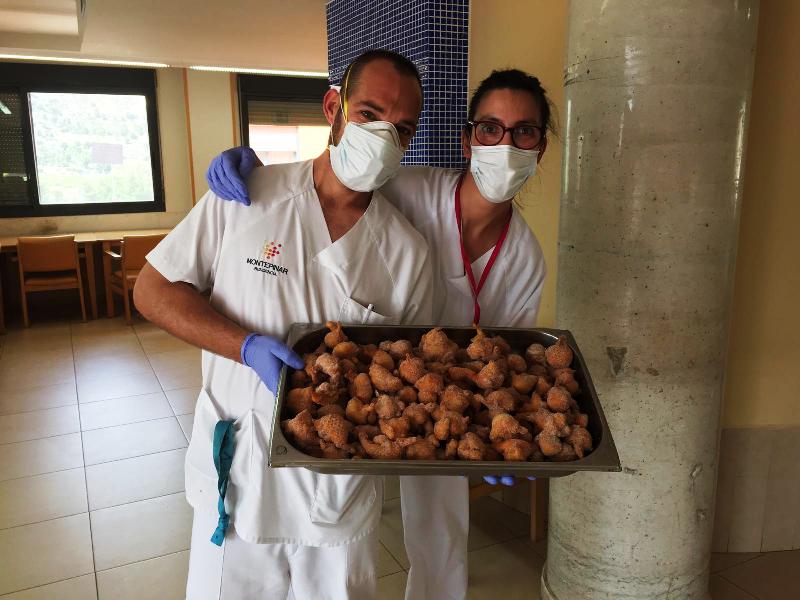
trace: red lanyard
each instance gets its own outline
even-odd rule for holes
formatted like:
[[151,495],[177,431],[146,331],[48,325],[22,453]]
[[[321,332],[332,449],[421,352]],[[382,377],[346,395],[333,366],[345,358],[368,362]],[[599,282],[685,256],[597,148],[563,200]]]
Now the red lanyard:
[[459,234],[459,239],[463,266],[469,282],[473,297],[474,305],[474,311],[473,324],[479,325],[481,312],[478,300],[479,294],[493,267],[497,257],[505,241],[510,226],[511,216],[507,221],[495,246],[488,262],[484,269],[479,281],[476,285],[471,263],[463,241],[461,211],[460,191],[463,180],[463,177],[458,183],[455,192],[455,210],[456,222]]

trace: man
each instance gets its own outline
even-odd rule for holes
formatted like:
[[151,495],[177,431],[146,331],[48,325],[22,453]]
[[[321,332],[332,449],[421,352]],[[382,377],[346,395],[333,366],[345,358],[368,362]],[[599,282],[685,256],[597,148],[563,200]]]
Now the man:
[[[274,166],[255,170],[249,180],[252,208],[220,202],[209,192],[165,240],[150,254],[133,293],[141,314],[173,334],[203,348],[203,386],[196,409],[193,433],[186,461],[186,495],[195,510],[187,591],[187,599],[283,599],[291,592],[297,600],[374,598],[378,524],[382,501],[381,479],[372,477],[319,475],[303,469],[269,469],[266,456],[277,377],[284,362],[298,369],[303,362],[281,342],[292,322],[431,323],[432,286],[427,244],[394,207],[374,191],[394,174],[415,131],[422,104],[422,90],[416,69],[405,57],[386,51],[368,51],[347,68],[343,92],[328,90],[322,108],[331,126],[331,147],[313,161]],[[235,439],[226,496],[226,456]],[[211,289],[210,303],[199,292]]]

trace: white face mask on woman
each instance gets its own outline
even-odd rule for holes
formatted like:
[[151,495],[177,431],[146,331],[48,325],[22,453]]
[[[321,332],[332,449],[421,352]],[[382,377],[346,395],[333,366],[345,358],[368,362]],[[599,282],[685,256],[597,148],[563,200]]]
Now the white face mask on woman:
[[347,122],[338,144],[329,146],[331,165],[336,176],[343,185],[352,190],[362,192],[370,192],[382,186],[397,173],[405,150],[400,143],[399,136],[393,124],[384,120],[365,123]]
[[539,150],[524,150],[508,145],[497,145],[495,146],[472,146],[472,155],[470,161],[470,169],[479,191],[486,200],[495,203],[500,203],[512,199],[520,190],[528,178],[535,174]]

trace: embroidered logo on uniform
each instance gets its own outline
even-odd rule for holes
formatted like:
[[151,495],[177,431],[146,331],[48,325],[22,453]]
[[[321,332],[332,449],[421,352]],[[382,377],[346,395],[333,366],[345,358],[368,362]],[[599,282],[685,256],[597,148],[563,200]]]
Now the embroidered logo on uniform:
[[247,264],[252,266],[254,271],[261,272],[275,277],[288,274],[288,268],[275,264],[271,261],[281,254],[282,244],[275,241],[265,241],[261,250],[261,258],[246,258]]
[[269,242],[265,242],[264,244],[262,253],[265,259],[271,259],[280,254],[280,249],[283,245],[274,241]]

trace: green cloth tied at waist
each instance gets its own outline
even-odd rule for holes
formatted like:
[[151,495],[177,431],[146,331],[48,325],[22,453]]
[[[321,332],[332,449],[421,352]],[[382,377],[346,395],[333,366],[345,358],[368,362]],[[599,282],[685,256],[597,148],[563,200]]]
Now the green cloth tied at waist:
[[211,538],[212,543],[221,546],[224,540],[230,517],[225,511],[225,497],[228,485],[229,475],[235,448],[234,441],[234,421],[221,421],[215,425],[213,441],[213,458],[218,477],[218,489],[219,495],[218,506],[219,518],[217,527]]

